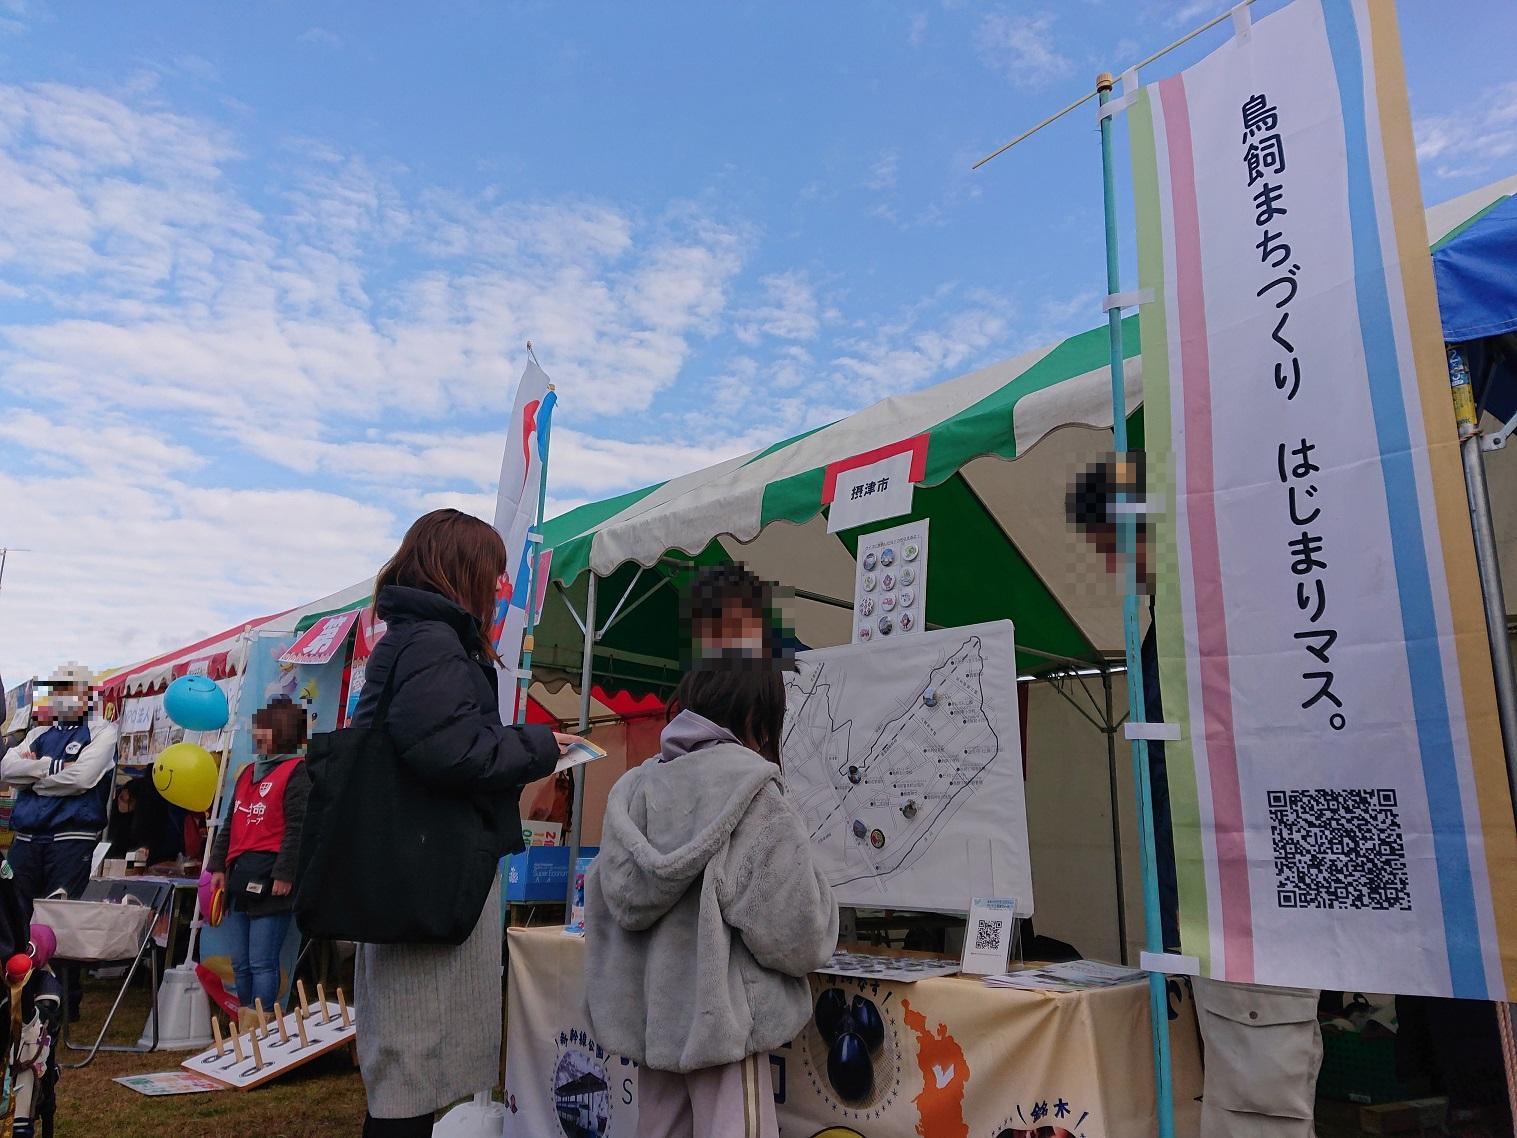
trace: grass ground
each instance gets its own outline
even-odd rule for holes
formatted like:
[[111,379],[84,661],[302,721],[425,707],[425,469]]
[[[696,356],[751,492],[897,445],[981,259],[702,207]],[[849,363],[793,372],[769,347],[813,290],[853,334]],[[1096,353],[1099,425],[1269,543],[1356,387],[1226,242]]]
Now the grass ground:
[[[101,1052],[88,1068],[64,1071],[58,1089],[57,1138],[190,1138],[248,1133],[267,1138],[334,1138],[359,1134],[366,1102],[359,1074],[345,1051],[321,1059],[275,1083],[249,1092],[228,1091],[195,1095],[147,1097],[112,1081],[120,1076],[175,1070],[187,1053],[164,1052],[140,1054]],[[87,981],[82,1022],[69,1028],[72,1041],[93,1041],[115,994],[116,985]],[[148,985],[138,983],[133,988],[116,1019],[109,1041],[134,1044],[146,1019],[149,1003]],[[62,1062],[78,1061],[84,1055],[65,1051]]]

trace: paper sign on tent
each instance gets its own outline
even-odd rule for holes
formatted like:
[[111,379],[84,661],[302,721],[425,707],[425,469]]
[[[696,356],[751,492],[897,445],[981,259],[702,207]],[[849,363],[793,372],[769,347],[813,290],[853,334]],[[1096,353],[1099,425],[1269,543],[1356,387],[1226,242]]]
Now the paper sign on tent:
[[909,513],[912,509],[914,484],[925,477],[928,435],[922,435],[831,463],[825,470],[822,502],[829,504],[828,533],[834,533]]

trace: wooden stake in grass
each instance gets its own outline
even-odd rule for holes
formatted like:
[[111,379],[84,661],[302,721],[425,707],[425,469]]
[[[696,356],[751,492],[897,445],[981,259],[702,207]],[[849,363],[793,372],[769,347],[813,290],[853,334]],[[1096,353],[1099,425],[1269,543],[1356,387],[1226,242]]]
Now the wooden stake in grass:
[[330,1012],[327,1003],[323,984],[317,983],[317,990],[318,1004],[321,1010],[321,1023],[324,1025],[330,1021]]
[[219,1019],[213,1016],[211,1022],[216,1053],[218,1060],[224,1056],[224,1042]]
[[348,1007],[345,1000],[343,989],[339,987],[335,990],[340,1013],[342,1025],[344,1029],[349,1029],[352,1025]]
[[305,1013],[303,1009],[296,1009],[295,1014],[297,1030],[300,1040],[300,1050],[309,1046],[309,1041],[305,1023]]
[[281,1010],[280,1005],[276,1004],[274,1010],[275,1017],[279,1031],[282,1045],[288,1045],[290,1038],[287,1027],[284,1014]]

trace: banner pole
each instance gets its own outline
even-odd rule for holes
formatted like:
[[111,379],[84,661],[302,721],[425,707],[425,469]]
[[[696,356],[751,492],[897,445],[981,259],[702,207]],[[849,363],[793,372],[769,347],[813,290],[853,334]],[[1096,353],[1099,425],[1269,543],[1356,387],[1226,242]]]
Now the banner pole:
[[[581,672],[580,709],[577,733],[583,737],[589,728],[594,644],[598,638],[596,632],[598,579],[592,567],[588,576],[584,631],[584,647]],[[573,907],[577,869],[581,844],[585,764],[579,764],[572,768],[573,790],[570,824],[570,852],[566,898],[566,922]]]
[[[541,455],[539,490],[535,525],[528,538],[529,546],[533,547],[528,559],[526,617],[521,658],[519,662],[518,695],[515,722],[520,725],[526,721],[533,652],[535,645],[534,633],[537,614],[536,598],[539,585],[538,576],[542,551],[541,535],[545,519],[545,513],[552,418],[550,413],[545,431],[539,426],[539,443]],[[546,389],[550,395],[557,390],[551,382]]]
[[[1131,741],[1135,787],[1137,791],[1146,947],[1150,953],[1164,953],[1157,874],[1148,749],[1145,740]],[[1119,544],[1124,571],[1123,620],[1130,722],[1146,721],[1136,570],[1137,520],[1133,513],[1124,510],[1119,517]],[[1149,979],[1158,1138],[1175,1138],[1168,1013],[1167,976],[1151,971]],[[1112,147],[1112,116],[1104,115],[1100,120],[1107,283],[1107,294],[1113,296],[1121,292]],[[1122,309],[1114,306],[1108,313],[1114,444],[1118,463],[1125,462],[1128,449]],[[1097,77],[1097,95],[1102,106],[1109,100],[1114,80],[1109,73]],[[1123,481],[1120,474],[1115,480],[1121,496]]]

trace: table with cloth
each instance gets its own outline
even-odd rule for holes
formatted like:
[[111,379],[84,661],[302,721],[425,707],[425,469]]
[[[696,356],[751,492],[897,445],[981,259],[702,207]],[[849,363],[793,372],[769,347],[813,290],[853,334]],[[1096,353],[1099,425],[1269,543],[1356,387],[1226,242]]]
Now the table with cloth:
[[[813,1021],[792,1044],[769,1058],[783,1138],[1151,1138],[1156,1132],[1147,985],[1142,983],[1064,993],[990,988],[974,977],[935,978],[909,984],[813,975],[813,996],[835,987],[874,1006],[884,1031],[871,1055],[855,1053],[829,1065],[829,1049]],[[586,1015],[582,940],[551,928],[509,930],[506,1138],[634,1138],[637,1118],[637,1067],[597,1045]],[[1177,1134],[1183,1138],[1197,1135],[1201,1073],[1194,1004],[1186,982],[1169,981]],[[843,1081],[852,1101],[841,1097],[833,1080]]]

